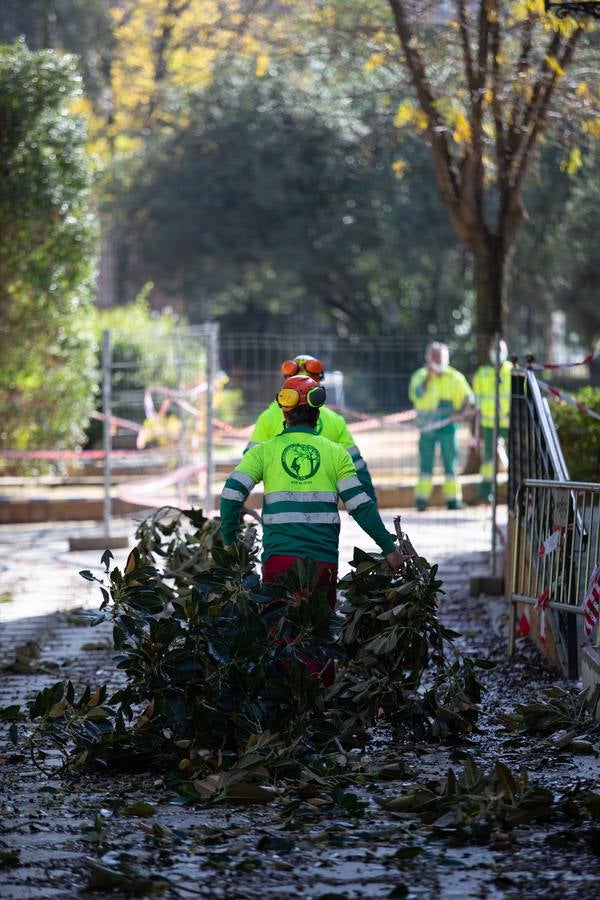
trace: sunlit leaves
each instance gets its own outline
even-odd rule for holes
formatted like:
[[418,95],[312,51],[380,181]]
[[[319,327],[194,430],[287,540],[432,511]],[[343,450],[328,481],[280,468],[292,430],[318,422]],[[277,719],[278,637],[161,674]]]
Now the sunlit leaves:
[[22,43],[0,50],[0,118],[7,126],[0,130],[0,155],[3,161],[3,176],[0,182],[0,299],[4,316],[0,329],[0,397],[1,441],[8,449],[58,448],[74,446],[81,438],[94,391],[94,347],[87,314],[94,260],[95,230],[90,201],[90,173],[84,150],[84,131],[81,120],[69,112],[81,94],[74,61],[49,51],[30,53]]
[[269,63],[269,58],[267,54],[262,53],[257,56],[256,60],[255,73],[257,78],[262,78],[268,73]]
[[470,143],[472,139],[472,133],[471,126],[462,112],[457,112],[454,124],[453,138],[455,142],[459,144],[466,143]]
[[573,175],[581,168],[582,162],[582,155],[580,147],[573,147],[561,164],[561,170],[565,172],[569,175]]
[[428,117],[416,104],[409,100],[404,100],[399,104],[394,117],[394,126],[398,128],[402,128],[412,124],[416,126],[418,130],[423,130],[427,128],[428,122]]

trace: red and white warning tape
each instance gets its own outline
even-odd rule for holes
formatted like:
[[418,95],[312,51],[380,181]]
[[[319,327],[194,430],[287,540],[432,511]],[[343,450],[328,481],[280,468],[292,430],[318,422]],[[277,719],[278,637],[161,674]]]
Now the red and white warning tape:
[[587,591],[582,603],[584,614],[584,630],[586,635],[590,636],[600,616],[600,564],[596,564],[591,576]]
[[553,399],[562,401],[576,408],[580,411],[599,421],[600,421],[600,414],[590,408],[578,400],[573,396],[545,382],[538,379],[538,384],[542,390],[550,395]]
[[[0,449],[0,457],[7,459],[22,460],[40,460],[55,461],[76,459],[91,460],[99,460],[103,459],[105,454],[103,450],[33,450],[29,451],[9,450],[4,450]],[[125,457],[140,456],[142,451],[136,450],[115,450],[111,452],[111,457]]]
[[600,348],[597,348],[583,359],[573,362],[568,362],[556,364],[550,363],[538,363],[532,362],[527,364],[527,368],[534,370],[554,370],[575,367],[588,364],[600,357]]

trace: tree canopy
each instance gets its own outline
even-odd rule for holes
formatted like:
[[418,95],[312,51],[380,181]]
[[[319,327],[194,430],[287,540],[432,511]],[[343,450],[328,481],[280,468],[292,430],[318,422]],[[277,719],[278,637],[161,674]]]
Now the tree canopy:
[[[409,333],[485,335],[499,327],[522,337],[524,320],[536,334],[535,317],[562,305],[578,330],[593,304],[594,254],[587,238],[594,216],[593,190],[586,187],[597,167],[596,141],[600,133],[598,81],[589,57],[598,42],[590,27],[544,13],[543,0],[420,0],[332,0],[328,2],[187,0],[9,0],[1,36],[24,32],[33,46],[49,45],[78,53],[86,90],[74,105],[89,120],[89,148],[100,173],[96,189],[110,273],[111,299],[128,302],[150,278],[156,284],[151,303],[172,306],[195,322],[213,315],[229,329],[283,327],[297,309],[308,310],[326,330],[374,333],[390,327]],[[575,240],[576,253],[564,249]]]

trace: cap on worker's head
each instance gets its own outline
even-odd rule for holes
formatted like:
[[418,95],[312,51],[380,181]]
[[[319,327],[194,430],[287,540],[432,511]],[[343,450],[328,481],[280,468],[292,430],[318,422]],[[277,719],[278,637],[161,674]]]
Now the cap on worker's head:
[[286,377],[291,377],[298,374],[307,375],[318,382],[324,378],[324,366],[322,362],[312,356],[305,354],[300,354],[293,359],[284,361],[281,366],[281,372]]
[[296,375],[286,379],[276,397],[277,403],[286,412],[299,406],[306,405],[315,408],[319,408],[325,403],[326,397],[325,388],[313,379],[305,375]]

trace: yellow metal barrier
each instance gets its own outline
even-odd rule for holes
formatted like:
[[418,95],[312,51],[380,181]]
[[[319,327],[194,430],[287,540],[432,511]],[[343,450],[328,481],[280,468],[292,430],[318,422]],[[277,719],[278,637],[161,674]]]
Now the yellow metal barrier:
[[[514,654],[519,604],[536,607],[542,626],[545,625],[562,669],[570,678],[577,678],[579,673],[579,648],[583,641],[582,606],[592,574],[600,561],[600,484],[565,481],[527,479],[522,482],[517,492],[515,507],[516,517],[513,550],[509,654]],[[596,641],[600,645],[600,631],[596,625]]]

